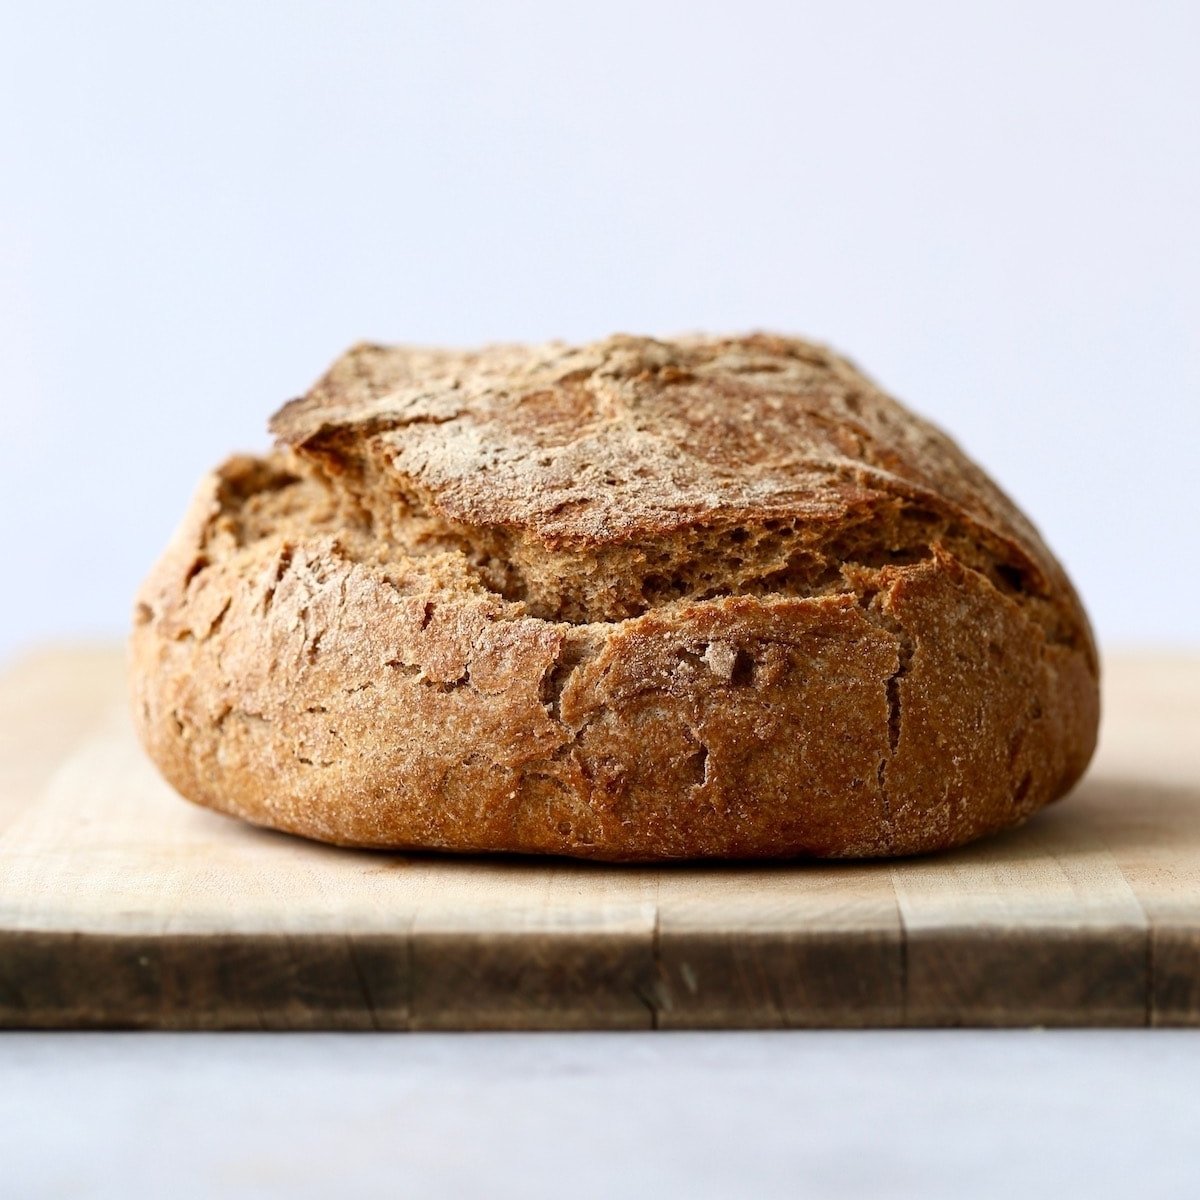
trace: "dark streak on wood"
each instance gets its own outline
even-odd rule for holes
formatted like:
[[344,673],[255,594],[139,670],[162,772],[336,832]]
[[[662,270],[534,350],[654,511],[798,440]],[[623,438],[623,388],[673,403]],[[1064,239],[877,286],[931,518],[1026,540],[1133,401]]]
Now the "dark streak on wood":
[[[284,935],[186,935],[128,936],[77,933],[7,932],[0,935],[0,1028],[317,1030],[322,1029],[404,1029],[408,1027],[407,976],[403,947],[390,938],[373,935],[348,938],[338,934],[311,934],[299,939]],[[374,1009],[364,1002],[364,981],[368,981]]]
[[1138,1026],[1146,1022],[1148,980],[1145,971],[1145,931],[1134,928],[1021,928],[1002,931],[955,928],[909,931],[906,1023],[915,1026],[1020,1026],[1041,1025]]

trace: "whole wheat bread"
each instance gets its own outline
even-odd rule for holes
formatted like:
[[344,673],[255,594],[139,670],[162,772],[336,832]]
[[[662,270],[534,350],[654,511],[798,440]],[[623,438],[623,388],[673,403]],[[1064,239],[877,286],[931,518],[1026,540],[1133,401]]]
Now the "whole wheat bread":
[[1087,620],[1069,580],[1026,518],[949,438],[890,399],[842,357],[802,340],[758,335],[666,341],[620,335],[593,345],[502,346],[467,352],[359,345],[271,422],[279,447],[265,458],[233,458],[203,483],[187,519],[138,595],[132,643],[133,705],[142,740],[166,777],[188,799],[257,823],[348,846],[557,853],[623,861],[713,857],[897,855],[948,847],[1019,822],[1070,788],[1091,758],[1098,721],[1097,659]]

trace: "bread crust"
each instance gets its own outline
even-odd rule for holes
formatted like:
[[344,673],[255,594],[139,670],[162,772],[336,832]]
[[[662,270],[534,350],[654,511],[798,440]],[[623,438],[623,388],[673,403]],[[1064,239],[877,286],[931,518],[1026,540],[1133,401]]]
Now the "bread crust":
[[1086,617],[1065,574],[1025,517],[946,436],[909,413],[842,359],[805,341],[759,336],[669,341],[620,337],[586,347],[497,347],[469,353],[358,346],[271,422],[281,446],[265,459],[234,458],[203,483],[186,520],[138,595],[131,655],[135,718],[144,744],[169,781],[187,798],[237,817],[333,843],[391,848],[552,853],[612,860],[900,855],[942,849],[1018,823],[1071,788],[1091,758],[1098,721],[1097,659]]

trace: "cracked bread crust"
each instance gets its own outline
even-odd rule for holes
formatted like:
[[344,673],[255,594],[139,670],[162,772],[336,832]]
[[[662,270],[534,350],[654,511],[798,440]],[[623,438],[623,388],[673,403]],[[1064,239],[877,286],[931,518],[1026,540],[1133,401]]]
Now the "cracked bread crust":
[[204,483],[183,526],[139,593],[132,642],[134,709],[142,740],[169,781],[188,799],[261,824],[340,844],[413,849],[538,852],[632,861],[711,857],[880,856],[942,849],[1020,822],[1073,786],[1094,750],[1098,713],[1096,656],[1086,618],[1064,573],[1026,519],[950,440],[888,398],[844,360],[806,342],[763,336],[666,342],[620,336],[588,347],[498,347],[470,353],[359,346],[271,422],[281,447],[266,458],[234,458]]

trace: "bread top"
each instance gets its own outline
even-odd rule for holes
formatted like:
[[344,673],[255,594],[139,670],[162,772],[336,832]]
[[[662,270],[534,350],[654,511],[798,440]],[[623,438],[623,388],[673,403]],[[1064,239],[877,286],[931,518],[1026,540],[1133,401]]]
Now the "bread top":
[[271,421],[272,433],[292,447],[313,447],[330,438],[359,437],[384,451],[397,478],[419,484],[443,515],[470,525],[497,525],[528,531],[550,546],[610,544],[716,522],[792,517],[842,518],[866,489],[918,489],[946,499],[1016,537],[1032,532],[1011,505],[947,437],[891,400],[845,359],[806,341],[760,334],[743,337],[660,340],[620,335],[581,347],[499,345],[469,352],[361,344],[344,355],[306,396],[285,406]]
[[756,335],[665,340],[620,335],[587,345],[495,346],[469,352],[360,344],[340,359],[307,395],[286,405],[270,422],[278,440],[340,495],[380,543],[407,557],[457,552],[487,589],[522,604],[534,615],[577,623],[623,619],[671,601],[740,593],[799,595],[862,589],[864,572],[926,560],[936,544],[991,579],[998,590],[1027,605],[1052,639],[1091,642],[1085,618],[1063,571],[1024,515],[946,435],[892,400],[842,356],[800,339]]

